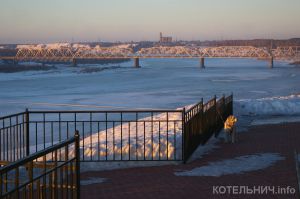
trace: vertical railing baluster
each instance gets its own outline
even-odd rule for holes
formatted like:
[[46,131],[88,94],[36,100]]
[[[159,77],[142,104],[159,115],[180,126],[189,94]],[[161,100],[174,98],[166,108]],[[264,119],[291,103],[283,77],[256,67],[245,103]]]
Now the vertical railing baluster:
[[60,169],[60,184],[59,182],[60,186],[60,198],[64,198],[64,188],[63,190],[64,183],[64,178],[63,177],[64,171],[63,167],[60,167],[59,171]]
[[174,160],[178,159],[177,158],[176,153],[176,147],[177,149],[176,142],[176,121],[174,121],[173,131],[174,137]]
[[75,198],[74,195],[74,168],[73,163],[74,159],[72,162],[71,160],[69,164],[70,170],[70,189],[71,189],[70,193],[70,197],[71,199]]
[[159,150],[158,154],[159,156],[159,160],[161,160],[161,134],[160,129],[161,131],[160,127],[161,129],[161,122],[159,118],[159,124],[158,128],[159,132],[159,141],[158,139],[159,143],[158,146],[159,144]]
[[128,136],[129,150],[129,160],[131,160],[131,144],[130,131],[130,120],[128,123]]
[[80,155],[79,142],[80,136],[79,138],[79,133],[77,130],[75,133],[75,150],[76,154],[75,152],[76,164],[76,191],[77,191],[76,193],[77,199],[81,198],[80,197]]
[[35,122],[35,148],[36,148],[35,152],[39,151],[38,150],[37,147],[38,149],[38,139],[37,141],[38,137],[38,122]]
[[170,152],[168,150],[169,146],[168,148],[169,144],[168,146],[169,142],[168,134],[169,128],[169,115],[167,111],[166,115],[167,113],[167,130],[166,128],[167,132],[166,131],[167,135],[167,147],[166,145],[167,149],[166,150],[167,160],[169,160],[169,156],[168,152]]
[[17,151],[16,153],[17,149],[18,145],[17,146],[16,135],[16,126],[14,123],[13,128],[13,152],[14,156],[13,154],[14,158],[14,161],[18,160],[16,159]]
[[82,156],[83,154],[82,158],[83,156],[83,162],[85,159],[85,140],[84,142],[85,138],[85,128],[84,121],[82,121],[82,145],[83,151]]
[[143,146],[144,150],[143,149],[144,153],[144,160],[146,160],[146,145],[145,147],[146,143],[146,140],[145,135],[146,137],[146,132],[145,121],[143,122],[144,128],[144,148]]
[[106,135],[106,142],[105,140],[106,146],[106,154],[105,152],[106,156],[106,161],[108,158],[108,137],[107,135],[108,131],[107,133],[108,129],[107,130],[108,126],[107,121],[108,123],[107,119],[108,120],[107,112],[105,112],[105,125],[106,131],[105,129]]
[[76,132],[77,128],[77,115],[78,114],[74,113],[74,119],[75,125],[74,123],[75,130]]
[[53,121],[51,121],[51,128],[50,126],[51,130],[51,146],[53,146],[54,142],[54,134],[53,129],[54,131],[53,126]]
[[90,111],[90,159],[92,162],[92,114]]
[[[46,198],[47,188],[47,182],[46,175],[45,175],[47,170],[46,165],[47,167],[46,162],[46,155],[45,155],[42,157],[43,161],[43,173],[44,171],[43,180],[43,186],[42,184],[43,189],[42,190],[43,194],[43,198]],[[61,158],[60,160],[62,161]]]
[[52,173],[49,173],[45,176],[48,176],[48,185],[50,196],[51,199],[54,198],[53,187],[53,181],[52,174],[54,173],[50,172]]
[[46,147],[46,122],[45,113],[43,113],[43,140],[44,150]]
[[58,198],[58,173],[57,175],[58,167],[58,159],[57,150],[55,150],[54,155],[54,168],[55,166],[54,175],[54,198]]
[[[59,120],[58,121],[58,127],[59,129],[58,128],[59,134],[59,142],[61,142],[61,113],[58,113]],[[59,150],[60,154],[60,158],[61,160],[62,152],[61,154],[61,149]]]
[[4,129],[0,128],[0,161],[2,158],[2,145],[3,147],[2,140],[3,130]]
[[9,154],[9,131],[7,127],[6,130],[6,147],[7,161],[10,161]]
[[[15,184],[16,194],[16,198],[19,198],[19,187],[18,189],[19,185],[19,168],[18,166],[15,170]],[[2,185],[2,183],[0,183],[1,187]],[[0,195],[1,197],[1,193]]]
[[121,115],[121,122],[120,120],[121,124],[120,122],[121,127],[121,131],[120,129],[121,133],[121,160],[123,160],[123,114],[121,111],[120,115],[121,113],[120,117]]
[[[68,170],[68,164],[66,164],[65,166],[64,164],[65,172],[65,176],[66,182],[65,186],[66,190],[66,198],[69,198],[68,192],[69,188],[68,172],[69,168]],[[66,145],[65,148],[65,159],[64,157],[65,162],[68,162],[69,158],[69,145]]]
[[186,110],[185,112],[185,106],[182,110],[181,114],[182,114],[181,122],[182,124],[182,132],[181,130],[182,137],[182,161],[185,163],[186,162],[185,157],[186,151],[187,153],[185,145],[187,144],[185,144],[186,138],[186,133],[187,133],[185,129],[185,114]]
[[[18,159],[22,158],[20,156],[20,150],[19,135],[19,116],[17,116],[16,119],[16,132],[17,130],[16,135],[16,139],[17,147],[16,145],[17,150],[16,148],[17,154],[16,153],[17,159]],[[0,143],[1,145],[1,141]]]
[[215,94],[214,99],[214,132],[216,132],[217,122],[217,98]]
[[67,132],[67,139],[69,139],[69,121],[66,121],[66,126],[67,130],[66,128]]
[[152,160],[154,160],[154,150],[153,141],[154,137],[153,136],[154,132],[154,128],[153,124],[154,126],[153,117],[153,110],[151,113],[151,146]]
[[35,198],[42,198],[41,191],[41,186],[40,179],[37,179],[36,183],[37,191],[36,190],[37,194],[36,192],[37,197]]
[[113,160],[115,160],[115,121],[113,121],[113,144],[112,142],[113,150]]
[[98,134],[97,132],[98,140],[97,150],[98,162],[100,159],[101,148],[99,147],[101,147],[100,142],[100,123],[98,120],[97,125],[97,130]]
[[26,122],[25,117],[26,113],[25,112],[22,116],[22,136],[21,134],[22,138],[22,150],[23,148],[22,153],[22,157],[25,157],[27,153],[26,149],[27,150],[26,144],[27,143],[26,141],[26,137],[25,139],[26,135]]
[[2,191],[3,187],[3,182],[2,177],[3,179],[2,173],[0,173],[0,196],[4,195],[3,194],[3,189]]
[[29,198],[33,198],[33,190],[34,192],[33,185],[33,160],[29,162],[28,167],[29,167],[28,169],[29,183],[30,181],[29,187],[30,185]]
[[136,119],[135,117],[136,121],[136,160],[138,160],[138,114],[136,111]]
[[12,162],[14,161],[13,158],[13,140],[12,136],[13,138],[12,133],[12,125],[11,116],[9,119],[9,126],[10,124],[9,131],[9,144],[8,142],[10,154],[10,159],[8,159]]
[[8,174],[6,171],[5,176],[5,181],[4,179],[5,183],[5,192],[8,192]]

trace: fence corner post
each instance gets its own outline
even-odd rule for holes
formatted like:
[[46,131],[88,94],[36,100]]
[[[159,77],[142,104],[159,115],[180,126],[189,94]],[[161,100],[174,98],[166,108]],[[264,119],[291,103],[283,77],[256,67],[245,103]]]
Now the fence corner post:
[[231,113],[233,116],[233,91],[231,94]]
[[29,134],[30,136],[29,129],[29,125],[30,127],[29,120],[29,111],[27,107],[25,110],[25,127],[26,143],[26,155],[29,156],[30,154],[30,139]]
[[81,198],[80,197],[80,150],[79,146],[80,142],[79,144],[80,138],[79,131],[77,130],[75,130],[75,135],[74,133],[75,141],[75,149],[76,165],[76,188],[77,186],[76,193],[77,199]]
[[[215,126],[217,122],[218,113],[217,115],[217,97],[215,94],[214,99],[214,103],[215,115],[214,119],[215,117]],[[216,130],[215,129],[215,131],[216,131]]]
[[185,134],[186,134],[185,129],[185,115],[186,109],[187,108],[183,107],[182,112],[182,159],[184,164],[186,163],[185,156],[186,151],[185,142],[186,137]]
[[201,102],[201,106],[202,106],[201,110],[202,108],[201,113],[201,121],[200,119],[201,125],[201,130],[200,128],[201,134],[204,132],[204,125],[203,127],[204,121],[204,116],[203,118],[204,114],[204,102],[202,97]]

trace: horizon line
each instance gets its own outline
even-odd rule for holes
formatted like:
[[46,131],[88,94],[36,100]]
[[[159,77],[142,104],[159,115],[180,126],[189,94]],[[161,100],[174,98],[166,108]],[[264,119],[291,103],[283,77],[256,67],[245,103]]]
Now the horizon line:
[[[19,45],[26,44],[24,45],[30,44],[34,45],[41,44],[63,43],[68,43],[72,44],[81,43],[131,43],[150,42],[155,42],[159,43],[159,40],[143,40],[137,41],[131,40],[121,40],[111,41],[107,40],[99,41],[83,41],[85,40],[77,41],[58,41],[60,40],[53,42],[25,42],[5,43],[0,43],[0,45]],[[176,40],[169,43],[184,42],[211,42],[230,41],[249,41],[260,40],[279,41],[285,41],[289,40],[300,39],[300,35],[299,37],[294,37],[283,39],[285,38],[279,38],[281,39],[275,38],[277,39],[271,38],[261,38],[241,39],[210,39],[202,40],[198,39],[186,40]]]

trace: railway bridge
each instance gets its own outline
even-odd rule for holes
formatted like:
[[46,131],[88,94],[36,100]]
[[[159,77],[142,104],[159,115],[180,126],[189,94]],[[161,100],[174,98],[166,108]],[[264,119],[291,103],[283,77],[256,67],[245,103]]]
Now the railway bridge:
[[178,46],[161,46],[146,48],[142,48],[134,53],[133,48],[116,46],[110,47],[102,47],[98,46],[94,47],[79,47],[75,48],[71,46],[48,47],[47,45],[44,46],[25,46],[18,48],[14,56],[0,56],[0,59],[5,60],[10,60],[16,63],[22,61],[51,62],[71,62],[75,67],[78,60],[93,60],[116,59],[134,59],[134,67],[140,67],[139,60],[149,58],[195,58],[199,59],[200,68],[205,68],[205,58],[254,58],[268,60],[270,68],[273,68],[273,59],[287,59],[300,60],[300,46],[283,46],[272,49],[265,47],[260,48],[251,46],[231,46],[209,47]]

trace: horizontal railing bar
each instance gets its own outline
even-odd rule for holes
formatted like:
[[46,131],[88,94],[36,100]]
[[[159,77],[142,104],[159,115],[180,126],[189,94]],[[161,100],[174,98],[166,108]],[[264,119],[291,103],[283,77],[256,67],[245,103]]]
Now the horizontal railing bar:
[[10,170],[14,169],[19,166],[21,166],[28,162],[38,158],[52,152],[56,150],[72,143],[75,143],[76,138],[74,137],[73,137],[61,142],[57,144],[55,144],[40,151],[23,158],[5,166],[1,168],[0,169],[0,174],[7,172]]
[[[103,159],[98,160],[100,159],[90,160],[86,160],[82,161],[81,159],[81,162],[132,162],[136,161],[140,162],[141,161],[146,162],[144,161],[149,162],[175,162],[182,161],[182,160],[181,156],[180,158],[172,159],[168,158],[170,159],[143,159],[143,157],[140,159],[129,159],[131,160],[118,159],[112,160],[114,159],[108,160],[110,159],[106,160],[106,159],[101,160]],[[90,157],[88,156],[87,156],[85,157]]]
[[94,120],[93,121],[87,120],[79,120],[73,121],[75,120],[63,120],[59,121],[54,120],[40,121],[30,121],[29,123],[61,123],[80,123],[84,122],[101,123],[109,123],[116,122],[114,123],[123,122],[155,122],[180,122],[183,120],[154,120],[148,119],[150,120],[98,120],[100,121]]
[[27,112],[22,112],[18,113],[5,116],[0,117],[0,120],[7,119],[13,117],[19,116],[24,114]]
[[23,122],[16,124],[7,126],[0,128],[0,130],[3,130],[15,127],[25,124],[25,122]]
[[200,106],[202,102],[201,100],[200,102],[199,102],[190,108],[191,109],[186,110],[186,113],[188,113],[198,106]]
[[87,111],[83,111],[85,110],[79,111],[67,111],[69,110],[63,111],[28,111],[28,113],[33,114],[40,114],[47,113],[51,114],[60,113],[149,113],[153,112],[158,113],[168,112],[168,113],[172,112],[177,113],[182,113],[182,110],[178,110],[164,109],[141,109],[137,110],[111,110]]

